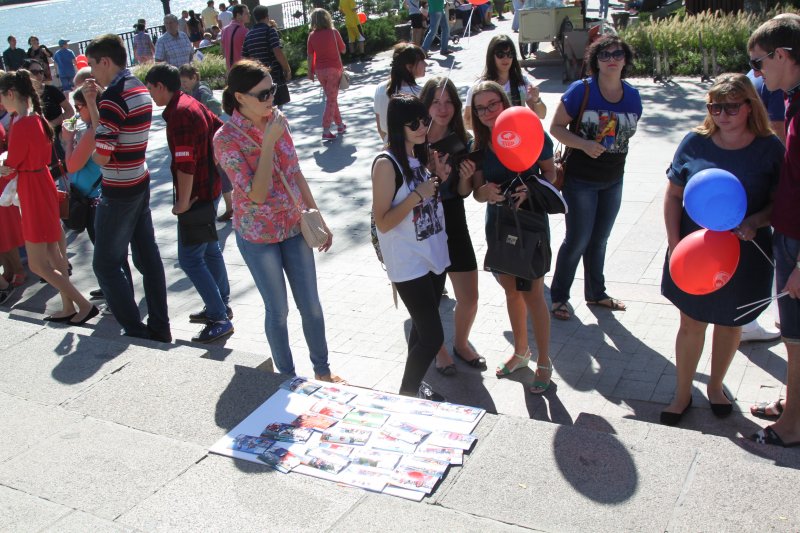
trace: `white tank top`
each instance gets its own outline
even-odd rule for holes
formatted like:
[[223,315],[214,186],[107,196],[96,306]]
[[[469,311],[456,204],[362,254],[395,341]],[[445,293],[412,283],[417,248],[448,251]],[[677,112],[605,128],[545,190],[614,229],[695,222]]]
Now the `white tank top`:
[[[377,232],[382,254],[389,279],[393,282],[403,282],[419,278],[431,272],[441,274],[450,264],[442,205],[438,199],[430,198],[415,207],[399,224],[385,233]],[[409,157],[409,164],[412,170],[411,180],[404,176],[404,181],[391,204],[393,208],[404,201],[417,185],[429,179],[430,173],[417,159]],[[391,153],[383,152],[396,161]]]

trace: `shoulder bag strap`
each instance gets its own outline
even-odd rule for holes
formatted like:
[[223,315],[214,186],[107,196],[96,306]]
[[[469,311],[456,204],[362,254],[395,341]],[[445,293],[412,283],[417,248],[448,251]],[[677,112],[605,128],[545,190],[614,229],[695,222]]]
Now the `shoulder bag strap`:
[[234,39],[236,32],[240,29],[240,25],[237,24],[234,29],[231,33],[231,37],[229,43],[229,49],[230,55],[231,56],[226,59],[228,60],[230,65],[234,64],[233,63],[234,51]]
[[573,133],[577,132],[578,125],[580,124],[582,117],[587,106],[590,92],[590,88],[587,79],[583,79],[584,89],[584,94],[581,106],[579,112],[577,116],[570,125],[570,129]]

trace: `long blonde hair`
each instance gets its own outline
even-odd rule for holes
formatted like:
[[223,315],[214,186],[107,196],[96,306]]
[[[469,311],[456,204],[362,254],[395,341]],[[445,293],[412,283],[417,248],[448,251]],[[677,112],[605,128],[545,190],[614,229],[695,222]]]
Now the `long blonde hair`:
[[[748,117],[747,126],[748,130],[758,137],[764,137],[775,134],[771,128],[766,110],[750,79],[745,74],[727,73],[718,76],[714,84],[708,92],[706,98],[706,103],[721,103],[732,102],[743,99],[749,104],[751,111]],[[710,137],[719,130],[711,115],[708,111],[702,124],[693,130],[699,134]]]

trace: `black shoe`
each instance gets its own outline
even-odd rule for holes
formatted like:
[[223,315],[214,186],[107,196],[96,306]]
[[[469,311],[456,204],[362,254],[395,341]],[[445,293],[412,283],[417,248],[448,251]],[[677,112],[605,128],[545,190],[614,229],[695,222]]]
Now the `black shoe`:
[[[76,322],[71,319],[68,323],[74,326],[79,326],[84,324],[95,317],[100,313],[99,309],[95,306],[92,306],[92,308],[88,314],[82,319]],[[72,317],[77,315],[77,314]]]
[[170,331],[162,332],[157,332],[148,326],[147,328],[149,336],[149,339],[165,343],[172,343],[172,336]]
[[90,294],[90,299],[104,299],[105,297],[103,291],[100,289],[96,289],[91,291],[90,290],[89,296]]
[[682,412],[678,413],[663,411],[660,414],[660,423],[664,425],[671,426],[677,426],[680,422],[682,418],[685,414],[692,406],[692,397],[689,402]]
[[444,376],[449,377],[456,375],[457,369],[455,364],[450,364],[443,367],[435,366],[436,370]]
[[[209,320],[206,313],[206,308],[204,307],[202,311],[195,313],[189,314],[189,319],[190,323],[199,323],[206,324]],[[231,307],[226,305],[226,312],[228,320],[232,320],[234,315]]]
[[[716,404],[710,401],[711,412],[716,416],[720,418],[724,418],[732,414],[733,408],[732,403],[724,404]],[[728,400],[731,401],[727,394],[723,390],[723,393]]]
[[219,339],[230,335],[234,333],[234,327],[230,321],[222,321],[220,322],[208,322],[204,328],[196,335],[192,339],[193,342],[205,343],[209,343]]
[[9,284],[7,288],[0,290],[0,305],[4,304],[7,300],[11,297],[15,290],[14,286]]
[[452,352],[456,357],[460,359],[466,363],[470,366],[482,370],[487,370],[487,364],[485,358],[481,356],[476,357],[475,359],[469,360],[465,359],[457,350],[454,345]]
[[434,392],[430,385],[423,381],[420,385],[418,392],[417,397],[421,399],[437,402],[446,402],[446,398],[440,394]]
[[43,320],[47,322],[60,323],[68,322],[78,313],[74,313],[69,315],[58,317],[50,315],[51,316],[46,316]]

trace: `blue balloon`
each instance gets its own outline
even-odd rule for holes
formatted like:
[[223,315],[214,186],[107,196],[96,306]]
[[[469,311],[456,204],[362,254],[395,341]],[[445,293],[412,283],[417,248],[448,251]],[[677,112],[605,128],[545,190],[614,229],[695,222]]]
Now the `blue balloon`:
[[742,221],[745,215],[747,207],[747,200],[744,188],[739,180],[732,173],[716,168],[711,168],[696,173],[689,180],[684,192],[684,206],[691,218],[700,226],[715,231],[727,231],[737,227]]

